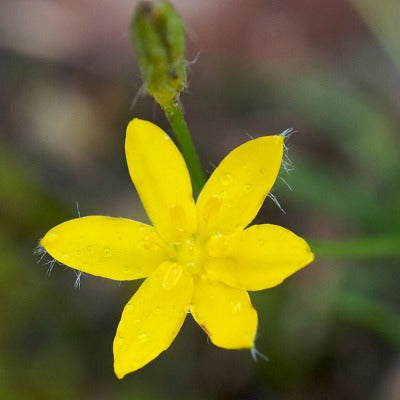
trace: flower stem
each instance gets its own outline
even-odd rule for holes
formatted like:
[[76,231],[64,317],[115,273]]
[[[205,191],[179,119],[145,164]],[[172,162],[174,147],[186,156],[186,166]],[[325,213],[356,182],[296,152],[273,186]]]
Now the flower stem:
[[179,101],[173,101],[163,107],[163,109],[171,126],[179,147],[185,160],[192,180],[195,197],[199,194],[205,183],[205,176],[198,156],[191,138],[189,130],[185,121],[181,104]]
[[310,240],[309,242],[312,249],[315,254],[316,258],[325,259],[350,259],[348,260],[386,257],[395,258],[400,258],[400,235],[384,235],[386,236],[361,238],[351,238],[344,240],[334,241],[328,240],[324,241]]

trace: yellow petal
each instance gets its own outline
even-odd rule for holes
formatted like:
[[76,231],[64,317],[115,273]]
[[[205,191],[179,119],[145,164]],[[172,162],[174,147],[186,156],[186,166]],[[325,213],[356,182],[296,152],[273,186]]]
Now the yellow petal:
[[209,280],[203,277],[195,281],[194,293],[191,308],[191,312],[196,321],[205,331],[208,335],[211,341],[217,346],[228,349],[237,349],[252,348],[254,343],[255,336],[257,329],[257,314],[252,305],[248,294],[245,290],[232,288],[221,283]]
[[113,346],[114,354],[114,367],[115,373],[119,379],[123,378],[126,374],[134,371],[142,367],[157,357],[160,353],[168,348],[178,333],[186,317],[193,292],[193,278],[177,263],[165,262],[147,278],[125,307],[117,331]]
[[164,244],[151,226],[127,219],[102,216],[87,216],[65,222],[51,229],[44,237],[40,243],[53,258],[68,266],[84,272],[102,277],[118,280],[129,280],[147,277],[166,257],[163,248]]
[[184,159],[173,142],[163,130],[150,122],[134,118],[128,125],[125,146],[127,161],[130,174],[146,211],[155,228],[164,239],[169,242],[178,241],[184,237],[192,235],[196,228],[196,215],[190,178]]
[[260,290],[278,285],[286,278],[313,261],[314,256],[308,245],[304,240],[288,230],[275,225],[265,224],[263,225],[255,225],[243,231],[229,237],[212,238],[209,243],[208,249],[210,256],[205,266],[205,270],[210,278],[219,280],[231,286],[251,290]]
[[197,203],[198,224],[201,231],[210,234],[217,233],[229,233],[246,226],[253,220],[274,183],[280,168],[283,154],[283,136],[265,136],[247,142],[230,152],[214,171],[200,194]]

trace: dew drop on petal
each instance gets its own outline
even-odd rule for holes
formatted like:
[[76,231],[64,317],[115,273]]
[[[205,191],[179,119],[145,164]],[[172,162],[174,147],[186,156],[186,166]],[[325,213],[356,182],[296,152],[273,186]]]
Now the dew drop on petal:
[[183,207],[179,205],[172,205],[170,209],[170,213],[171,221],[173,225],[179,232],[183,232],[185,230],[186,226],[186,216],[185,211]]
[[139,342],[143,343],[147,341],[148,340],[148,336],[145,332],[141,332],[143,333],[138,334],[138,338]]
[[252,189],[252,185],[250,184],[245,184],[244,187],[244,191],[245,193],[249,193]]
[[227,185],[231,184],[232,180],[232,175],[228,172],[224,174],[221,178],[221,184],[226,186]]
[[109,247],[108,248],[107,246],[103,248],[103,252],[106,257],[107,255],[107,257],[111,255],[111,251]]
[[180,279],[183,271],[181,266],[177,264],[172,264],[169,269],[166,273],[164,277],[162,285],[164,289],[169,289],[175,286],[176,286]]
[[242,308],[242,304],[241,302],[236,300],[232,300],[230,304],[231,310],[232,313],[236,313],[240,312]]
[[86,247],[86,251],[88,254],[92,254],[93,252],[93,246],[90,245]]

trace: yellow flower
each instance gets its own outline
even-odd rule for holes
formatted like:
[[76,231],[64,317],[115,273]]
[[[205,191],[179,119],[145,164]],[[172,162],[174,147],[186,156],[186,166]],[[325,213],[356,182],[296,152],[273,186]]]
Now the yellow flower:
[[55,259],[68,266],[87,273],[116,280],[130,280],[147,278],[124,308],[113,345],[115,374],[120,378],[144,366],[169,347],[180,329],[189,311],[215,345],[227,349],[253,349],[257,327],[257,314],[251,303],[247,290],[260,290],[278,285],[286,278],[313,260],[313,255],[305,241],[286,229],[270,224],[256,225],[246,228],[256,215],[275,181],[282,162],[284,137],[280,136],[264,136],[247,142],[233,150],[217,167],[194,203],[189,173],[181,154],[169,136],[157,126],[147,121],[135,119],[128,124],[125,148],[130,175],[153,226],[127,219],[102,216],[89,216],[67,221],[51,229],[41,241],[41,245]]

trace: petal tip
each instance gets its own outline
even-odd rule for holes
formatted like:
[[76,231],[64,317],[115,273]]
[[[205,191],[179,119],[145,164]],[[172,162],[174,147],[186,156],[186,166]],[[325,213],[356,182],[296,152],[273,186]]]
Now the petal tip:
[[125,376],[126,374],[125,373],[118,371],[114,366],[114,372],[116,376],[119,380],[122,380]]
[[308,243],[303,239],[305,244],[305,254],[306,252],[305,262],[306,264],[304,265],[307,265],[311,263],[315,260],[315,255],[312,250]]
[[146,126],[154,126],[156,125],[147,120],[141,119],[136,117],[129,121],[127,128],[127,130],[135,129],[140,129]]

